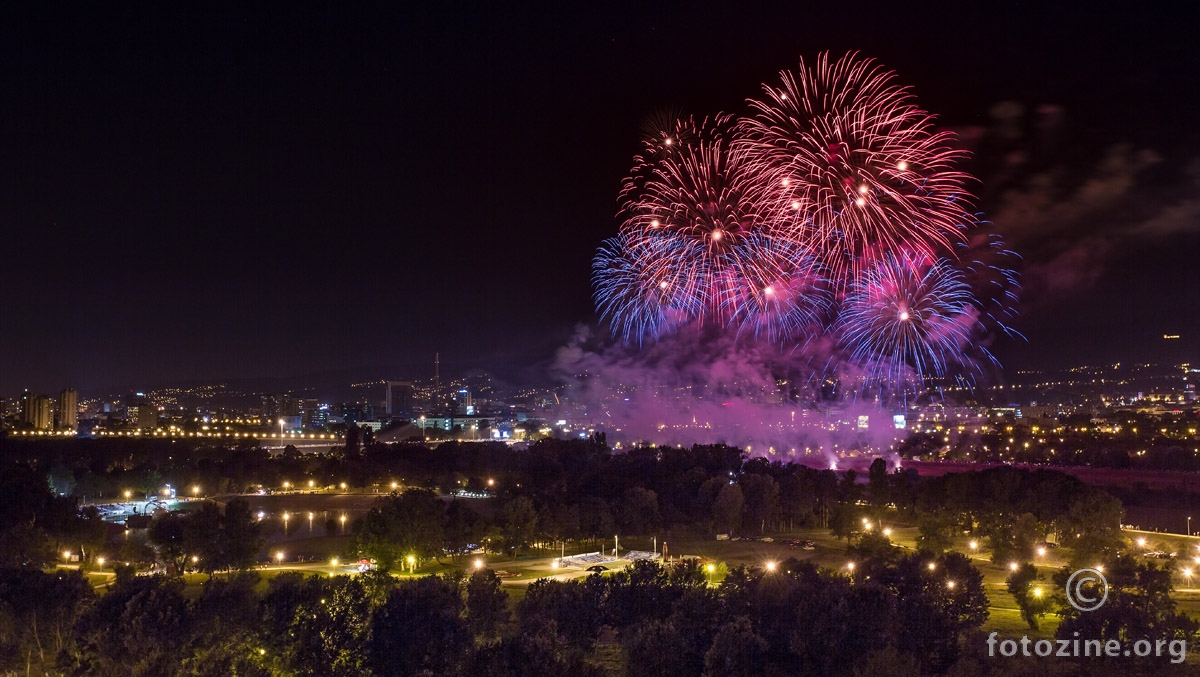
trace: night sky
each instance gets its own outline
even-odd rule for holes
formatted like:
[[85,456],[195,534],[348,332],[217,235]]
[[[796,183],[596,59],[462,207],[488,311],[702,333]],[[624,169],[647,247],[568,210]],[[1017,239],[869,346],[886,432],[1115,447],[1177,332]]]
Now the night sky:
[[[1200,342],[1200,105],[1195,18],[1166,10],[1051,10],[1031,2],[976,9],[915,3],[772,3],[757,9],[732,3],[618,9],[562,3],[537,9],[410,7],[366,10],[353,3],[276,13],[247,9],[181,11],[170,2],[135,10],[55,10],[17,2],[0,17],[0,217],[3,284],[0,305],[0,395],[75,386],[84,393],[201,380],[340,373],[385,378],[430,376],[435,350],[447,372],[475,367],[536,373],[579,323],[594,323],[588,265],[597,244],[616,233],[617,190],[638,145],[642,122],[662,111],[742,113],[763,82],[824,50],[857,50],[879,59],[974,150],[980,208],[1025,260],[1024,343],[999,342],[994,349],[1011,370],[1102,361],[1195,359]],[[1162,333],[1183,335],[1168,346]]]

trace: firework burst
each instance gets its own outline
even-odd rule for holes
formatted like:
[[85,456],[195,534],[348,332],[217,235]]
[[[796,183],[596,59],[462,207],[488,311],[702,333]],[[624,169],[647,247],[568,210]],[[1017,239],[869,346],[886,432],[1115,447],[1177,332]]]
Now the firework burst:
[[728,115],[654,123],[621,190],[620,234],[604,243],[593,261],[594,299],[602,319],[625,341],[639,344],[692,324],[731,329],[737,337],[795,351],[820,336],[839,349],[832,362],[864,374],[864,383],[907,387],[929,379],[976,373],[981,362],[995,361],[979,340],[997,331],[1019,336],[1007,326],[1016,309],[1017,278],[1012,269],[1016,258],[996,237],[982,234],[964,186],[971,178],[954,167],[965,154],[954,148],[953,135],[933,129],[931,116],[916,105],[909,91],[876,62],[851,54],[835,61],[822,54],[814,65],[781,74],[781,85],[764,86],[765,98],[750,101],[751,115],[740,120]]
[[764,87],[765,99],[749,101],[753,114],[740,122],[738,146],[765,191],[761,208],[773,226],[798,241],[817,243],[836,279],[849,282],[857,262],[873,249],[893,251],[901,247],[931,254],[949,249],[973,220],[968,211],[970,197],[963,186],[969,177],[953,167],[965,154],[953,147],[953,135],[932,130],[932,116],[916,106],[908,89],[895,84],[895,76],[872,60],[850,54],[834,62],[824,53],[812,67],[801,61],[797,72],[782,72],[780,85]]
[[952,368],[963,366],[962,357],[978,325],[978,312],[969,286],[946,259],[933,260],[920,253],[885,254],[866,267],[856,279],[838,318],[835,331],[850,360],[865,370],[869,382],[897,384],[947,376]]

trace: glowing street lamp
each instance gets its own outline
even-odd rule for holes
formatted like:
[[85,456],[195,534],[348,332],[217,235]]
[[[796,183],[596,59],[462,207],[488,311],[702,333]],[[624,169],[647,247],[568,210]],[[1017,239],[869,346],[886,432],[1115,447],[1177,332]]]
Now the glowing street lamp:
[[972,539],[969,543],[969,548],[973,551],[977,550],[978,548],[978,542]]
[[331,559],[331,566],[335,566],[335,568],[338,564],[339,560],[336,556]]
[[483,568],[483,561],[480,559],[475,559],[474,562],[474,569],[479,570]]
[[853,562],[848,562],[846,566],[847,569],[852,573],[855,569],[855,563]]
[[[98,567],[102,568],[105,562],[105,558],[102,556],[98,557],[97,558],[97,563]],[[1184,575],[1188,575],[1190,578],[1190,571],[1189,571]]]
[[1036,554],[1040,557],[1044,557],[1046,554],[1046,548],[1044,547],[1038,547],[1036,551]]
[[132,491],[128,490],[124,491],[124,497],[129,500],[132,496]]
[[934,571],[936,568],[936,563],[934,562],[929,562],[927,566],[930,571]]
[[284,428],[285,422],[283,418],[279,418],[278,422],[280,429],[279,438],[280,436],[280,446],[283,447],[283,440]]
[[194,496],[198,496],[200,492],[200,487],[195,485],[192,488],[192,492]]
[[952,580],[948,580],[946,584],[948,589],[954,589],[956,585],[956,582]]
[[775,572],[777,567],[776,562],[772,561],[767,561],[765,564],[766,570],[769,572]]
[[415,571],[415,563],[416,559],[413,555],[409,555],[406,559],[410,569],[410,573]]
[[284,558],[284,552],[280,551],[276,553],[276,559],[279,564],[282,564],[282,562]]
[[1010,562],[1009,567],[1010,571],[1016,572],[1019,568],[1019,564],[1018,563],[1014,561],[1015,562]]
[[344,533],[344,529],[346,520],[346,516],[345,514],[341,514],[339,518],[342,533]]
[[1136,539],[1137,546],[1140,548],[1145,548],[1146,546],[1146,539],[1143,537]]
[[892,533],[892,529],[890,528],[884,528],[883,531],[884,536],[888,536],[889,538]]
[[1033,592],[1034,596],[1039,598],[1043,595],[1043,591],[1039,586],[1038,588],[1034,588]]

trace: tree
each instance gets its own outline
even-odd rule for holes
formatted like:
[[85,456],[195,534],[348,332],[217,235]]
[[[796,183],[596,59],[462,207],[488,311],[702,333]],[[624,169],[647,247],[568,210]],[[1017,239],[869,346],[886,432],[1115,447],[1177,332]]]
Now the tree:
[[370,668],[376,675],[457,674],[457,668],[471,642],[471,636],[465,621],[461,617],[463,601],[457,586],[438,576],[428,576],[403,583],[393,590],[371,620],[368,651]]
[[839,503],[833,506],[830,512],[828,523],[832,535],[839,539],[848,539],[860,530],[861,522],[857,511],[851,504]]
[[185,528],[186,522],[184,517],[175,513],[165,513],[155,518],[150,524],[148,531],[148,540],[157,547],[159,556],[167,565],[169,569],[177,573],[181,572],[187,555],[186,549],[187,545]]
[[1119,500],[1103,491],[1089,487],[1086,492],[1075,498],[1067,512],[1060,520],[1060,531],[1064,536],[1060,541],[1072,549],[1070,563],[1074,566],[1092,566],[1120,550],[1123,542],[1120,526],[1123,520],[1124,510]]
[[95,595],[85,578],[77,571],[57,571],[50,573],[35,570],[2,568],[0,572],[0,620],[0,648],[0,671],[14,674],[18,672],[50,674],[59,672],[56,660],[60,654],[70,655],[75,653],[74,625],[95,601]]
[[445,510],[444,505],[433,492],[425,489],[411,489],[400,494],[393,494],[376,500],[371,509],[363,519],[355,525],[355,550],[360,556],[374,559],[381,569],[389,570],[409,556],[421,559],[433,558],[439,555],[444,544],[442,526]]
[[704,677],[757,677],[763,673],[768,646],[766,641],[754,632],[750,619],[743,616],[723,625],[714,638],[712,645],[705,656]]
[[953,537],[956,525],[953,516],[946,511],[922,511],[917,514],[917,521],[918,531],[917,544],[920,549],[940,554],[949,549],[953,544]]
[[745,516],[753,525],[758,527],[761,533],[766,531],[768,524],[773,524],[779,512],[780,487],[772,477],[764,474],[746,473],[740,479],[745,502]]
[[668,621],[653,620],[636,625],[623,635],[621,645],[626,657],[626,674],[632,677],[687,674],[692,662],[689,655],[690,647],[679,631]]
[[745,500],[741,486],[734,484],[730,484],[722,487],[716,498],[712,508],[714,524],[718,531],[731,534],[735,534],[741,525]]
[[641,487],[634,487],[629,489],[624,493],[621,505],[621,528],[623,532],[640,535],[646,534],[658,528],[660,520],[658,498],[655,492]]
[[1037,583],[1044,578],[1033,563],[1026,562],[1008,576],[1006,581],[1007,589],[1014,598],[1020,610],[1022,617],[1033,631],[1039,629],[1039,620],[1049,609],[1052,596]]
[[234,499],[227,504],[220,523],[221,529],[222,564],[236,570],[245,570],[255,565],[258,554],[265,545],[265,538],[262,533],[261,524],[254,518],[249,503],[243,499]]
[[537,515],[533,503],[528,498],[521,496],[511,501],[505,505],[503,511],[502,528],[503,538],[510,549],[514,551],[527,547],[532,541],[537,529]]
[[486,642],[494,638],[509,620],[508,595],[501,587],[501,581],[492,569],[483,569],[472,574],[467,583],[466,600],[466,622],[472,633],[479,639]]

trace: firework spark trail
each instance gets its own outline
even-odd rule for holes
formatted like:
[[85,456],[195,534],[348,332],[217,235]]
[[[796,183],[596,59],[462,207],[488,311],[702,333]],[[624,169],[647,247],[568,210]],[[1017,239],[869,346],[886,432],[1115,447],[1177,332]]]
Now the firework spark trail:
[[765,99],[749,101],[753,114],[740,122],[737,149],[745,153],[760,186],[771,187],[762,207],[774,225],[799,241],[811,243],[825,255],[836,279],[849,283],[857,261],[873,247],[917,249],[931,254],[948,249],[961,239],[965,225],[973,222],[964,183],[971,177],[953,168],[966,154],[952,146],[953,134],[932,131],[932,116],[915,105],[907,89],[894,84],[895,75],[873,61],[850,54],[832,63],[827,54],[819,57],[814,68],[801,62],[797,73],[781,72],[781,87],[764,86]]
[[945,377],[958,362],[973,334],[977,318],[970,289],[963,281],[960,273],[945,260],[927,260],[923,254],[884,255],[858,277],[839,316],[835,329],[853,362],[874,366],[870,380],[891,384],[903,383],[912,370],[918,380]]
[[933,129],[933,117],[916,105],[910,92],[878,63],[851,53],[835,61],[823,53],[811,67],[802,61],[795,72],[782,72],[780,86],[764,86],[765,98],[749,101],[750,115],[679,119],[647,135],[621,190],[620,235],[603,243],[593,262],[594,297],[600,316],[624,342],[644,345],[690,326],[730,329],[733,336],[770,345],[813,362],[818,353],[826,363],[813,377],[843,379],[880,391],[917,387],[928,379],[951,378],[971,384],[982,363],[996,362],[984,346],[994,332],[1020,336],[1007,325],[1015,315],[1018,285],[1012,266],[1017,258],[996,236],[979,234],[982,223],[969,210],[972,199],[964,187],[972,178],[954,167],[966,154],[954,147],[954,135]]

